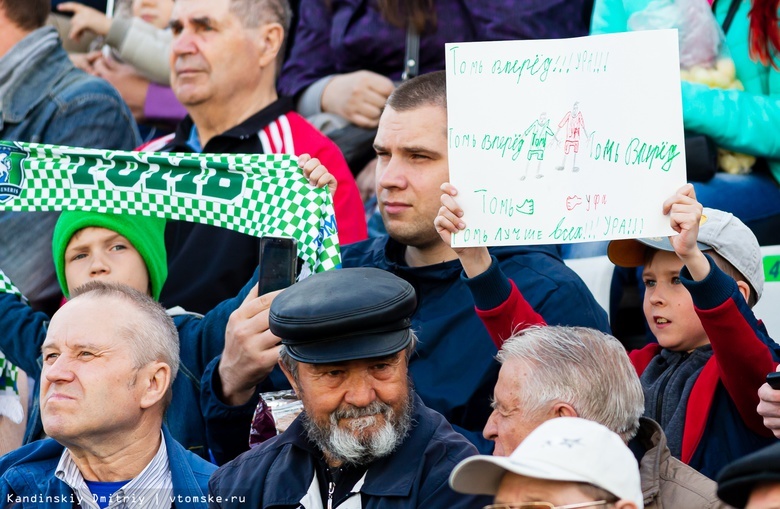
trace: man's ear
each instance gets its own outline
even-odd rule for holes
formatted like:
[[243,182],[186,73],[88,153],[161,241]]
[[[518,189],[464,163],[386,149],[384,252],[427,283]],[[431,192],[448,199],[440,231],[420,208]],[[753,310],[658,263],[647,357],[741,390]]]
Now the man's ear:
[[167,363],[161,362],[155,362],[147,365],[138,372],[138,378],[136,383],[144,383],[144,390],[140,402],[141,408],[146,409],[151,407],[163,399],[171,384],[171,368]]
[[280,368],[298,397],[300,400],[300,394],[298,386],[294,378],[280,359],[277,362]]
[[283,44],[285,36],[284,29],[279,23],[269,23],[260,27],[258,36],[261,47],[260,54],[260,67],[264,68],[275,62]]
[[616,509],[638,509],[636,504],[630,501],[629,501],[622,499],[614,503]]
[[553,405],[552,411],[553,417],[579,417],[576,411],[570,404],[562,402],[558,402]]

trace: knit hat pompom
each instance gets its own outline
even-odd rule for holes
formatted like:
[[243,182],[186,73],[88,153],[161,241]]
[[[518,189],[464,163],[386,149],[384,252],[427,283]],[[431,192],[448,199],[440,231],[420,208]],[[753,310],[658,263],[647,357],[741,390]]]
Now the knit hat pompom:
[[165,248],[164,235],[166,220],[161,218],[126,214],[117,214],[77,211],[63,211],[54,229],[52,244],[53,258],[59,283],[64,295],[69,298],[68,286],[65,274],[65,252],[72,237],[80,230],[90,227],[98,227],[113,231],[126,238],[140,254],[147,267],[153,299],[158,300],[167,276],[167,253]]

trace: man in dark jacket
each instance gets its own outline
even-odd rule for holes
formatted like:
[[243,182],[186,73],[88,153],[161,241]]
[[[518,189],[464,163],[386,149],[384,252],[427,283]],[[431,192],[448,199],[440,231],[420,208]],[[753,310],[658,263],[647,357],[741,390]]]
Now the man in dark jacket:
[[[438,234],[433,222],[440,207],[441,185],[449,180],[445,75],[440,72],[423,75],[403,83],[391,95],[380,121],[375,144],[377,155],[377,194],[384,223],[389,235],[342,247],[343,267],[374,267],[388,271],[408,281],[416,290],[419,303],[410,320],[421,342],[408,367],[417,392],[426,405],[440,413],[484,453],[492,452],[492,444],[480,435],[491,412],[489,401],[500,368],[494,358],[497,349],[475,310],[492,310],[501,303],[498,293],[478,292],[488,297],[475,302],[471,290],[486,285],[484,277],[466,278],[457,254]],[[531,307],[549,324],[576,325],[609,331],[607,316],[580,278],[562,262],[553,246],[522,246],[490,249],[488,263],[492,272],[501,271],[515,284]],[[205,371],[203,386],[210,401],[203,404],[208,419],[220,420],[221,427],[241,419],[247,421],[258,400],[238,400],[223,392],[216,363]],[[267,331],[255,330],[254,340],[246,342],[244,356],[251,358],[276,343]],[[238,314],[231,317],[230,331],[249,329],[263,322],[253,314],[240,323]],[[268,392],[281,386],[278,373],[274,372],[259,387]],[[229,441],[238,435],[223,428],[217,434]],[[247,448],[245,434],[239,437],[243,448]],[[345,288],[335,287],[328,293],[343,292]],[[251,380],[250,387],[260,380]]]
[[[419,331],[420,347],[410,370],[420,397],[476,443],[482,452],[490,452],[490,445],[481,441],[479,435],[490,412],[489,398],[497,377],[496,348],[474,310],[474,302],[468,287],[480,284],[480,279],[463,277],[457,254],[439,235],[433,223],[440,206],[441,185],[449,180],[446,89],[444,71],[423,75],[400,85],[389,98],[381,117],[374,145],[377,154],[376,187],[379,209],[388,235],[343,247],[343,267],[368,266],[385,269],[409,281],[416,289],[420,303],[412,319],[414,330]],[[548,324],[577,325],[610,331],[606,315],[582,281],[562,262],[553,246],[525,246],[490,249],[496,264],[517,286],[530,305]],[[500,301],[476,302],[478,309],[492,310]]]
[[175,326],[163,308],[149,297],[127,286],[92,281],[73,293],[70,300],[52,318],[42,350],[43,366],[40,383],[41,415],[45,432],[50,438],[26,445],[4,456],[0,464],[0,499],[9,506],[34,507],[54,507],[73,506],[96,508],[122,501],[129,507],[206,507],[206,482],[216,467],[181,447],[163,427],[163,414],[172,397],[171,385],[179,368],[179,343]]
[[[407,366],[417,340],[410,327],[410,317],[417,303],[414,289],[407,282],[387,272],[371,268],[354,268],[318,273],[282,292],[270,306],[270,326],[273,333],[282,338],[281,368],[303,403],[304,411],[285,432],[257,446],[221,468],[211,477],[209,493],[215,507],[251,507],[406,508],[457,508],[480,507],[490,501],[485,497],[457,494],[447,485],[450,472],[459,461],[476,453],[474,446],[453,430],[441,415],[426,407],[411,388]],[[351,288],[355,291],[333,294],[332,288]]]

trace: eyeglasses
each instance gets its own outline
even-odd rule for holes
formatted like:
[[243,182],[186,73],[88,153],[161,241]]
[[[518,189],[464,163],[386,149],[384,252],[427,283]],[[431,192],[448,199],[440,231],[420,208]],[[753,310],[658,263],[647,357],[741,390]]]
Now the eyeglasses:
[[526,502],[511,504],[495,504],[486,506],[482,509],[576,509],[590,507],[603,506],[611,503],[605,500],[599,500],[601,501],[586,502],[559,506],[555,506],[551,503],[547,502]]

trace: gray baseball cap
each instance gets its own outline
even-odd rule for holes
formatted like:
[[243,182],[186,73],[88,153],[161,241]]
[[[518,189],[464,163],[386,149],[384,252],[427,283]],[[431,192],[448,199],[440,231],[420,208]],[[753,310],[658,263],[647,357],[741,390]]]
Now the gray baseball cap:
[[[757,299],[761,297],[764,285],[764,274],[761,250],[755,235],[742,221],[730,213],[710,208],[704,208],[698,234],[698,245],[701,250],[713,250],[730,263],[742,274],[755,290]],[[653,237],[649,238],[612,240],[608,247],[608,257],[615,265],[623,267],[638,267],[644,265],[648,248],[667,251],[674,251],[668,237]]]

